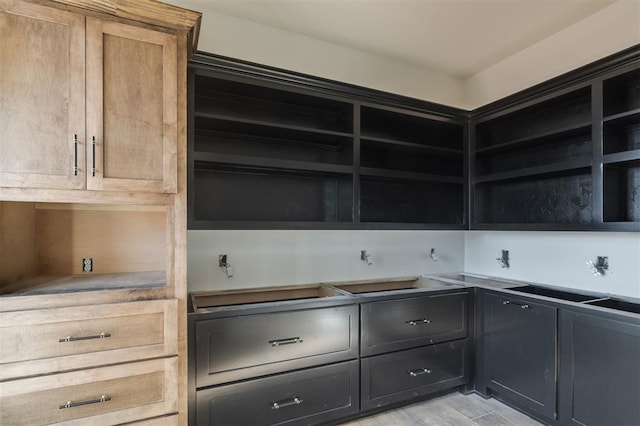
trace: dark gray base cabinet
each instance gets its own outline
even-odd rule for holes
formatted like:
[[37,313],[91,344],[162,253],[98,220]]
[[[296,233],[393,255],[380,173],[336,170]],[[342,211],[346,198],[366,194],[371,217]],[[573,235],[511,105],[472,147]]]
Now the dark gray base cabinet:
[[358,357],[358,305],[343,306],[247,315],[239,315],[195,321],[195,356],[196,384],[198,388],[292,370],[354,359]]
[[560,317],[560,339],[561,345],[560,370],[560,420],[561,424],[625,426],[640,425],[640,318],[632,318],[628,316],[604,314],[589,314],[563,310]]
[[361,339],[360,352],[361,356],[368,356],[467,337],[468,328],[467,323],[467,311],[469,307],[469,292],[464,291],[400,299],[385,300],[361,304]]
[[198,390],[196,398],[196,417],[198,426],[214,425],[227,426],[288,425],[303,425],[318,424],[358,413],[359,377],[357,360],[348,362],[319,367],[233,384]]
[[501,399],[506,400],[543,418],[552,421],[556,419],[557,371],[556,361],[557,351],[557,308],[533,299],[514,297],[510,294],[500,293],[484,292],[482,296],[483,333],[482,352],[481,357],[483,370],[477,385],[481,393],[496,394]]
[[467,338],[456,341],[370,357],[361,359],[361,410],[371,409],[451,388],[465,384],[469,378],[469,352]]

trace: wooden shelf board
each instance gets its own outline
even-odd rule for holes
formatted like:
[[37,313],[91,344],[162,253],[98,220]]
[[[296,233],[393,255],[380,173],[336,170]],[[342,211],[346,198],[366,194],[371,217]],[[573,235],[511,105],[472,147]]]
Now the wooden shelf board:
[[383,138],[361,135],[361,141],[370,141],[408,149],[412,149],[444,153],[454,155],[462,155],[463,151],[458,149],[446,148],[441,147],[432,145],[409,142],[398,140]]
[[229,116],[222,114],[205,113],[194,111],[194,117],[208,118],[240,124],[244,124],[268,127],[278,129],[283,129],[303,132],[319,134],[330,136],[351,137],[354,135],[349,133],[313,128],[309,127],[281,124],[268,121],[252,120]]
[[360,170],[360,175],[363,176],[375,177],[406,180],[439,182],[461,184],[463,183],[463,178],[455,176],[435,175],[431,174],[411,172],[361,167]]
[[591,127],[591,122],[585,122],[569,126],[551,131],[536,134],[495,144],[490,146],[478,148],[476,150],[476,154],[481,154],[508,149],[514,149],[518,147],[518,145],[525,145],[532,142],[549,139],[549,140],[573,134],[578,134],[584,131],[586,133]]
[[120,289],[162,287],[166,286],[166,271],[148,271],[142,272],[103,274],[96,274],[57,276],[39,276],[14,283],[2,289],[2,297],[13,296],[65,293],[76,292]]
[[276,170],[289,170],[310,171],[323,173],[342,174],[352,174],[353,168],[349,166],[326,163],[319,163],[303,161],[285,160],[267,158],[203,152],[196,152],[193,156],[193,161],[221,164],[229,166],[238,166],[266,168]]
[[524,177],[536,176],[561,172],[568,172],[585,168],[591,167],[591,161],[565,161],[546,165],[520,169],[510,171],[477,176],[473,180],[474,183],[484,183],[491,182],[514,179]]

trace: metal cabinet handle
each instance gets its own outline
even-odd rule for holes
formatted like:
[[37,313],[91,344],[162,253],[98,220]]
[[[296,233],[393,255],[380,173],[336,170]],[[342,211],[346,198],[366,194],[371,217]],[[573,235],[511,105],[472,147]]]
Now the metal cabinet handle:
[[111,337],[111,333],[104,332],[97,335],[83,336],[77,337],[67,336],[58,340],[60,343],[76,341],[107,338]]
[[414,326],[418,324],[430,324],[431,322],[431,320],[424,318],[426,319],[418,319],[406,321],[404,322],[407,324]]
[[294,397],[289,400],[286,400],[274,402],[271,403],[271,408],[275,410],[286,407],[291,406],[302,404],[304,402],[301,398],[297,397]]
[[73,137],[74,145],[74,163],[73,170],[74,176],[78,176],[78,138],[77,134],[74,134],[74,139]]
[[59,405],[59,409],[64,409],[93,404],[106,402],[112,400],[110,399],[112,398],[107,395],[101,395],[101,397],[100,398],[91,400],[74,402],[72,401],[67,401],[65,404]]
[[[531,309],[531,306],[528,304],[524,304],[520,305],[518,304],[514,304],[514,306],[517,306],[523,309]],[[506,305],[510,305],[511,303],[511,301],[507,300],[505,300],[501,302],[503,303],[501,304]]]
[[92,176],[95,177],[96,169],[96,140],[95,136],[92,136],[92,166],[91,170],[92,172]]
[[279,339],[275,340],[271,340],[268,342],[271,346],[276,347],[282,345],[300,343],[304,341],[299,337],[291,337],[293,338]]
[[409,370],[407,373],[412,377],[416,377],[425,374],[431,374],[432,371],[430,369],[424,368],[419,368],[421,369],[413,370]]

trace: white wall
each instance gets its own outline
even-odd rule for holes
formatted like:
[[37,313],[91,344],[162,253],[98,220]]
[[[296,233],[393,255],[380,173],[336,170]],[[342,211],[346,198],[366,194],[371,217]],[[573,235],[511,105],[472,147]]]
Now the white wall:
[[[339,81],[449,105],[459,105],[463,104],[462,82],[458,79],[445,74],[425,69],[417,66],[286,31],[210,10],[200,10],[203,14],[203,20],[198,47],[199,50]],[[190,2],[172,0],[173,3],[188,7]]]
[[[640,298],[640,234],[636,233],[557,232],[510,232],[488,231],[470,231],[465,233],[465,271],[486,275],[611,294]],[[586,265],[587,261],[596,261],[597,256],[607,256],[609,260],[609,269],[604,276],[593,276]],[[501,256],[501,249],[509,250],[510,268],[504,270],[495,259]]]
[[[427,274],[457,272],[464,268],[464,233],[460,231],[306,231],[263,230],[259,231],[188,231],[188,291],[273,286]],[[229,280],[218,266],[219,254],[227,254],[235,275]],[[364,248],[371,256],[372,266],[360,260],[360,252]],[[439,258],[438,262],[433,262],[429,256],[429,250],[434,247]]]
[[464,107],[471,109],[476,108],[577,68],[634,45],[640,42],[640,1],[632,0],[620,0],[615,3],[551,36],[472,76],[464,81]]

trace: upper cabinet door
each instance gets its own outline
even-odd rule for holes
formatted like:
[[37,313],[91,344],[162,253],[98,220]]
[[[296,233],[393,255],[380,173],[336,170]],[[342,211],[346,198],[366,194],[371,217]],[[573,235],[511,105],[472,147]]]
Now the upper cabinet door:
[[82,189],[85,185],[85,158],[84,154],[85,126],[85,16],[19,1],[0,0],[0,186],[63,189]]
[[177,42],[173,35],[113,22],[87,17],[87,102],[87,189],[96,190],[175,193],[177,189]]

